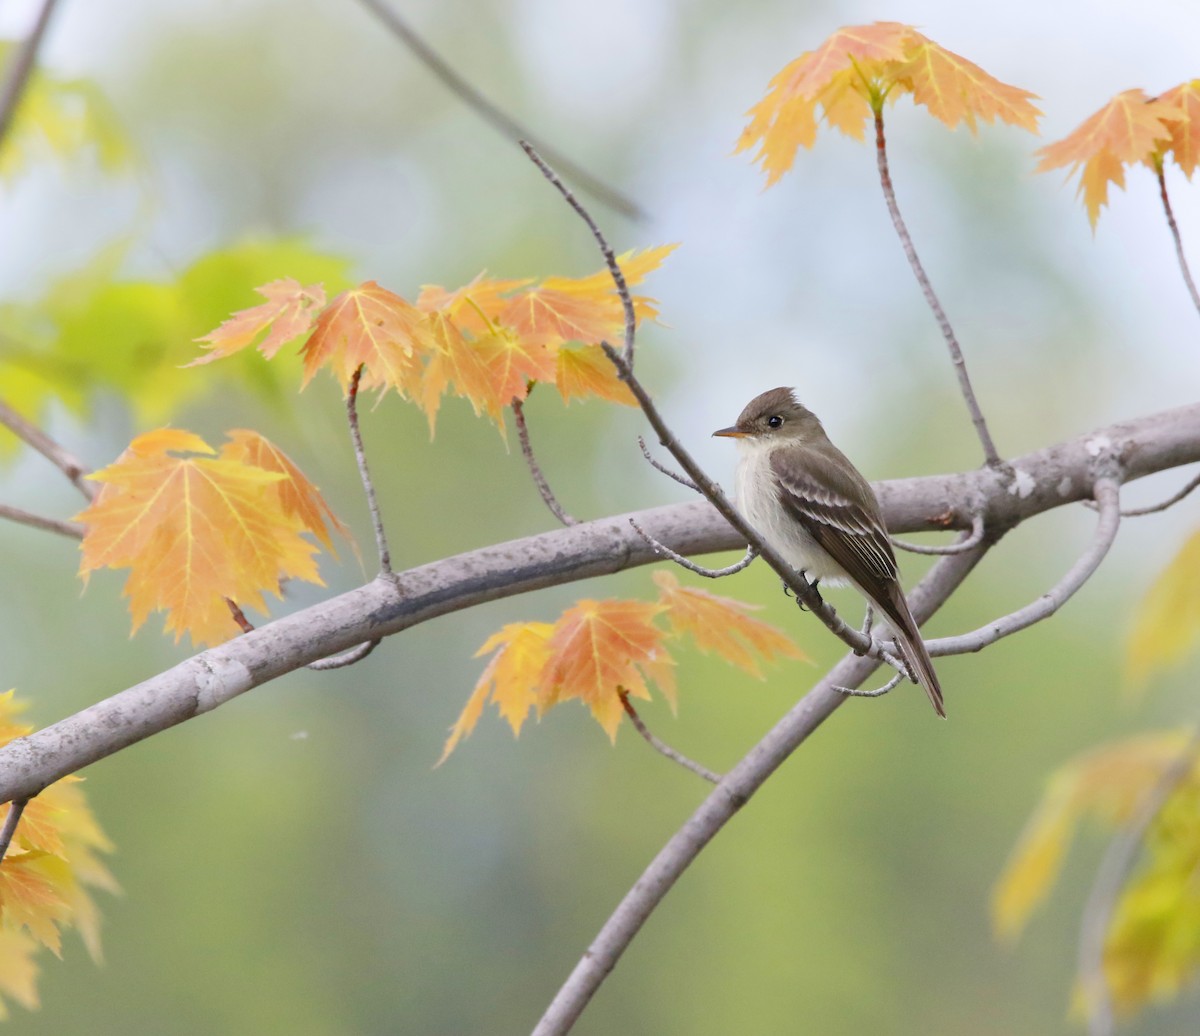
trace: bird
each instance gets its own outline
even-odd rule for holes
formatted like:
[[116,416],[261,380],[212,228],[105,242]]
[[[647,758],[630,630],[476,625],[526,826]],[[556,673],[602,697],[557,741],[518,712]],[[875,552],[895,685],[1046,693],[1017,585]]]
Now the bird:
[[794,388],[780,387],[759,394],[747,404],[734,425],[712,432],[714,436],[735,438],[740,454],[735,477],[736,508],[767,543],[813,584],[852,585],[888,623],[914,680],[923,687],[938,717],[946,717],[942,691],[930,657],[899,582],[898,567],[878,500],[871,486],[851,461],[830,441],[820,420],[797,400]]

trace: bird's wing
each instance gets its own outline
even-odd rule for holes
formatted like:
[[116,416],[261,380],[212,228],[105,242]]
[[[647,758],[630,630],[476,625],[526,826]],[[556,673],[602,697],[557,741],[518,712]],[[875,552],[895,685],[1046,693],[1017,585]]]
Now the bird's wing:
[[790,451],[776,451],[771,457],[771,467],[783,506],[870,597],[882,596],[882,588],[898,578],[897,563],[869,486],[865,481],[843,490],[838,488],[839,473],[820,451],[806,450],[802,456]]

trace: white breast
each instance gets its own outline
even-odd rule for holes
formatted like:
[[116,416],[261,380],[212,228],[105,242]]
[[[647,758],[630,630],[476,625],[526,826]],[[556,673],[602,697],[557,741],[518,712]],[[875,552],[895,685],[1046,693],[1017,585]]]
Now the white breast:
[[846,579],[842,568],[780,504],[777,484],[770,467],[770,454],[775,445],[747,437],[736,440],[740,455],[735,474],[735,497],[737,508],[768,544],[780,553],[792,566],[806,574],[808,578],[821,580],[830,585],[841,585]]

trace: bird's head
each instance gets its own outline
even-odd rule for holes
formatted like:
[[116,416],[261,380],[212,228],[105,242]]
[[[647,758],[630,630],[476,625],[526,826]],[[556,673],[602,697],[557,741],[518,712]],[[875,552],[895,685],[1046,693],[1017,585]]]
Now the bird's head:
[[734,425],[713,432],[713,436],[730,437],[739,440],[739,445],[750,447],[781,444],[788,442],[808,442],[825,435],[819,419],[796,399],[794,389],[780,386],[758,395],[747,404]]

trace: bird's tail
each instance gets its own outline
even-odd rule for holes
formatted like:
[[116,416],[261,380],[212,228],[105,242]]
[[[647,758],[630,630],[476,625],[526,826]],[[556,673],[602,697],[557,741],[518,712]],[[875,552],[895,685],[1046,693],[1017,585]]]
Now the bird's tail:
[[938,717],[946,718],[942,691],[930,657],[902,590],[897,586],[889,603],[893,606],[886,612],[894,634],[915,681],[923,687]]

